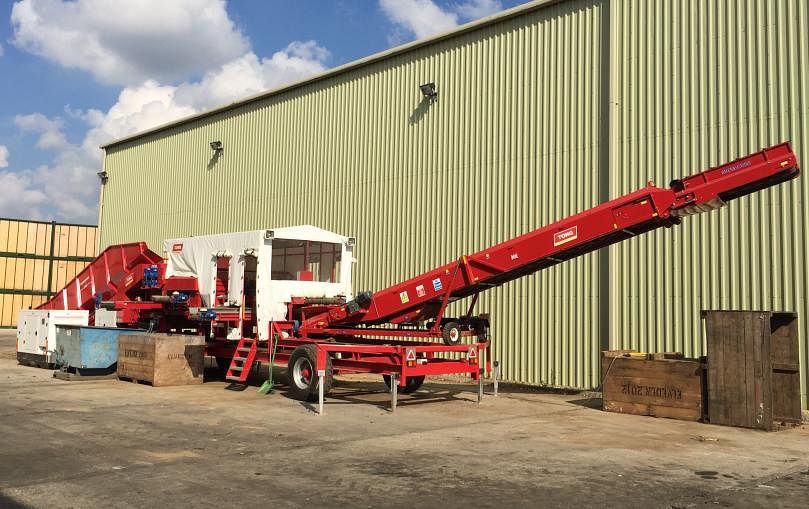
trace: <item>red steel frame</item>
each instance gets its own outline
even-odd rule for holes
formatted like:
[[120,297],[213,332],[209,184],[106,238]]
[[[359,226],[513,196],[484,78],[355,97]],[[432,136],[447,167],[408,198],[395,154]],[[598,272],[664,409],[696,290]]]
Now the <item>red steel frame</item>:
[[423,320],[436,319],[431,331],[436,336],[447,302],[469,296],[597,249],[661,227],[669,227],[680,222],[680,217],[720,207],[727,201],[796,177],[799,173],[797,160],[788,143],[783,143],[683,179],[672,181],[670,189],[657,188],[651,182],[644,188],[473,254],[463,256],[458,260],[377,292],[359,302],[351,303],[308,317],[301,325],[301,334],[350,334],[344,328],[387,323],[410,323]]
[[[480,375],[478,362],[489,341],[456,346],[434,343],[440,337],[443,315],[449,302],[466,297],[473,297],[465,318],[470,318],[479,293],[488,289],[597,249],[658,228],[679,224],[681,217],[721,207],[725,202],[797,177],[799,173],[797,159],[787,142],[680,180],[672,181],[670,189],[658,188],[650,182],[646,187],[479,252],[461,257],[456,261],[347,304],[328,307],[307,317],[305,305],[300,307],[302,321],[297,331],[291,322],[275,322],[275,338],[284,333],[289,337],[278,339],[277,363],[284,363],[296,346],[307,343],[317,343],[317,370],[325,369],[325,356],[339,352],[341,357],[331,356],[335,372],[341,371],[398,374],[399,385],[404,388],[407,377],[434,374],[468,373],[476,380]],[[468,359],[448,360],[435,355],[445,353],[469,352],[471,348],[477,356],[471,364]],[[388,324],[411,324],[433,319],[430,328],[409,328],[391,329]],[[407,362],[407,351],[415,351],[421,360],[416,365]],[[462,335],[469,338],[477,335],[470,330],[463,330]],[[269,352],[259,358],[269,362]],[[414,342],[410,338],[434,340]],[[490,363],[487,357],[486,373],[490,371]]]
[[[317,370],[324,370],[329,356],[335,372],[360,372],[398,375],[399,386],[405,387],[407,378],[413,376],[467,373],[479,380],[481,353],[489,347],[487,331],[476,326],[483,322],[488,327],[488,316],[472,316],[478,293],[595,250],[655,229],[679,224],[681,217],[721,207],[725,202],[797,177],[799,173],[797,160],[788,143],[783,143],[709,170],[672,182],[669,189],[659,188],[650,183],[644,188],[473,254],[372,294],[362,294],[346,304],[307,304],[307,298],[294,298],[289,304],[288,322],[271,322],[267,348],[258,349],[255,361],[270,362],[273,349],[277,348],[274,363],[286,363],[296,348],[304,344],[316,344]],[[106,270],[106,286],[119,310],[132,310],[133,321],[141,310],[153,313],[161,306],[155,303],[127,300],[127,292],[143,277],[143,267],[156,262],[153,254],[141,243],[110,247],[62,292],[68,292],[72,285],[81,289],[80,278],[88,271],[93,274],[109,265],[106,258],[109,252],[123,254],[125,268],[113,276]],[[467,314],[459,320],[462,337],[476,337],[478,341],[463,345],[438,343],[445,320],[444,313],[449,302],[472,296]],[[162,278],[165,271],[162,265],[160,275],[163,295],[173,290],[195,291],[197,282]],[[207,353],[212,356],[232,358],[236,349],[235,342],[220,341],[209,344]],[[178,316],[176,309],[163,310],[165,323],[174,320],[186,327],[195,324],[193,316]],[[72,309],[89,307],[93,293],[81,292],[80,303]],[[55,298],[42,306],[47,309],[59,304]],[[224,315],[219,319],[232,321],[237,317]],[[139,257],[125,255],[134,249]],[[196,293],[191,300],[199,302]]]

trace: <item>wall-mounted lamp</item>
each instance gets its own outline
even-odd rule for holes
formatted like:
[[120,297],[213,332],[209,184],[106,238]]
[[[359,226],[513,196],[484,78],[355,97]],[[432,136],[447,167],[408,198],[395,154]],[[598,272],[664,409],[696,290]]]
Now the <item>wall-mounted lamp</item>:
[[217,140],[218,141],[213,141],[209,143],[210,147],[214,152],[218,153],[223,151],[223,144],[222,142]]
[[420,85],[419,88],[424,97],[432,100],[436,98],[437,94],[436,86],[434,82],[424,84]]
[[98,176],[100,180],[102,185],[106,184],[108,182],[109,176],[108,178],[108,173],[105,171],[99,171],[101,172],[97,172],[97,177]]

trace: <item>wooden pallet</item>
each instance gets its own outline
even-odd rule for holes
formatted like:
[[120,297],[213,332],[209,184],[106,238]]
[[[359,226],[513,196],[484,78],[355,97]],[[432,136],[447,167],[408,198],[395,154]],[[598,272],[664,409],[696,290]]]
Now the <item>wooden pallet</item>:
[[705,321],[708,355],[708,411],[710,423],[714,424],[770,430],[801,424],[800,363],[798,340],[797,314],[790,312],[716,310],[701,312]]

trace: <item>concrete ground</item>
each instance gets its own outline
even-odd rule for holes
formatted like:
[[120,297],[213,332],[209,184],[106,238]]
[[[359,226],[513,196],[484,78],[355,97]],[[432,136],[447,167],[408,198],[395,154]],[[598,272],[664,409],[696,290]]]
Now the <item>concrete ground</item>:
[[[284,388],[264,397],[253,387],[241,392],[229,391],[221,379],[198,386],[158,388],[119,381],[66,382],[54,379],[51,371],[20,366],[15,361],[13,334],[1,334],[0,349],[0,507],[362,507],[700,507],[807,507],[809,498],[809,430],[806,426],[772,433],[602,412],[580,396],[512,389],[476,404],[475,385],[428,383],[414,396],[402,396],[397,412],[391,414],[381,381],[340,382],[321,417],[305,404],[286,398]],[[212,368],[206,375],[221,377]]]

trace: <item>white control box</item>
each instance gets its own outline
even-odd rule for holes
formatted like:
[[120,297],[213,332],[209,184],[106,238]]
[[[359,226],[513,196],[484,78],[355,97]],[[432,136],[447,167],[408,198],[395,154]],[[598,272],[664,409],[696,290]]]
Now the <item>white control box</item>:
[[69,325],[88,326],[89,312],[85,310],[23,310],[18,314],[17,337],[17,358],[20,363],[27,364],[32,364],[45,367],[54,363],[54,352],[57,348],[56,325]]

